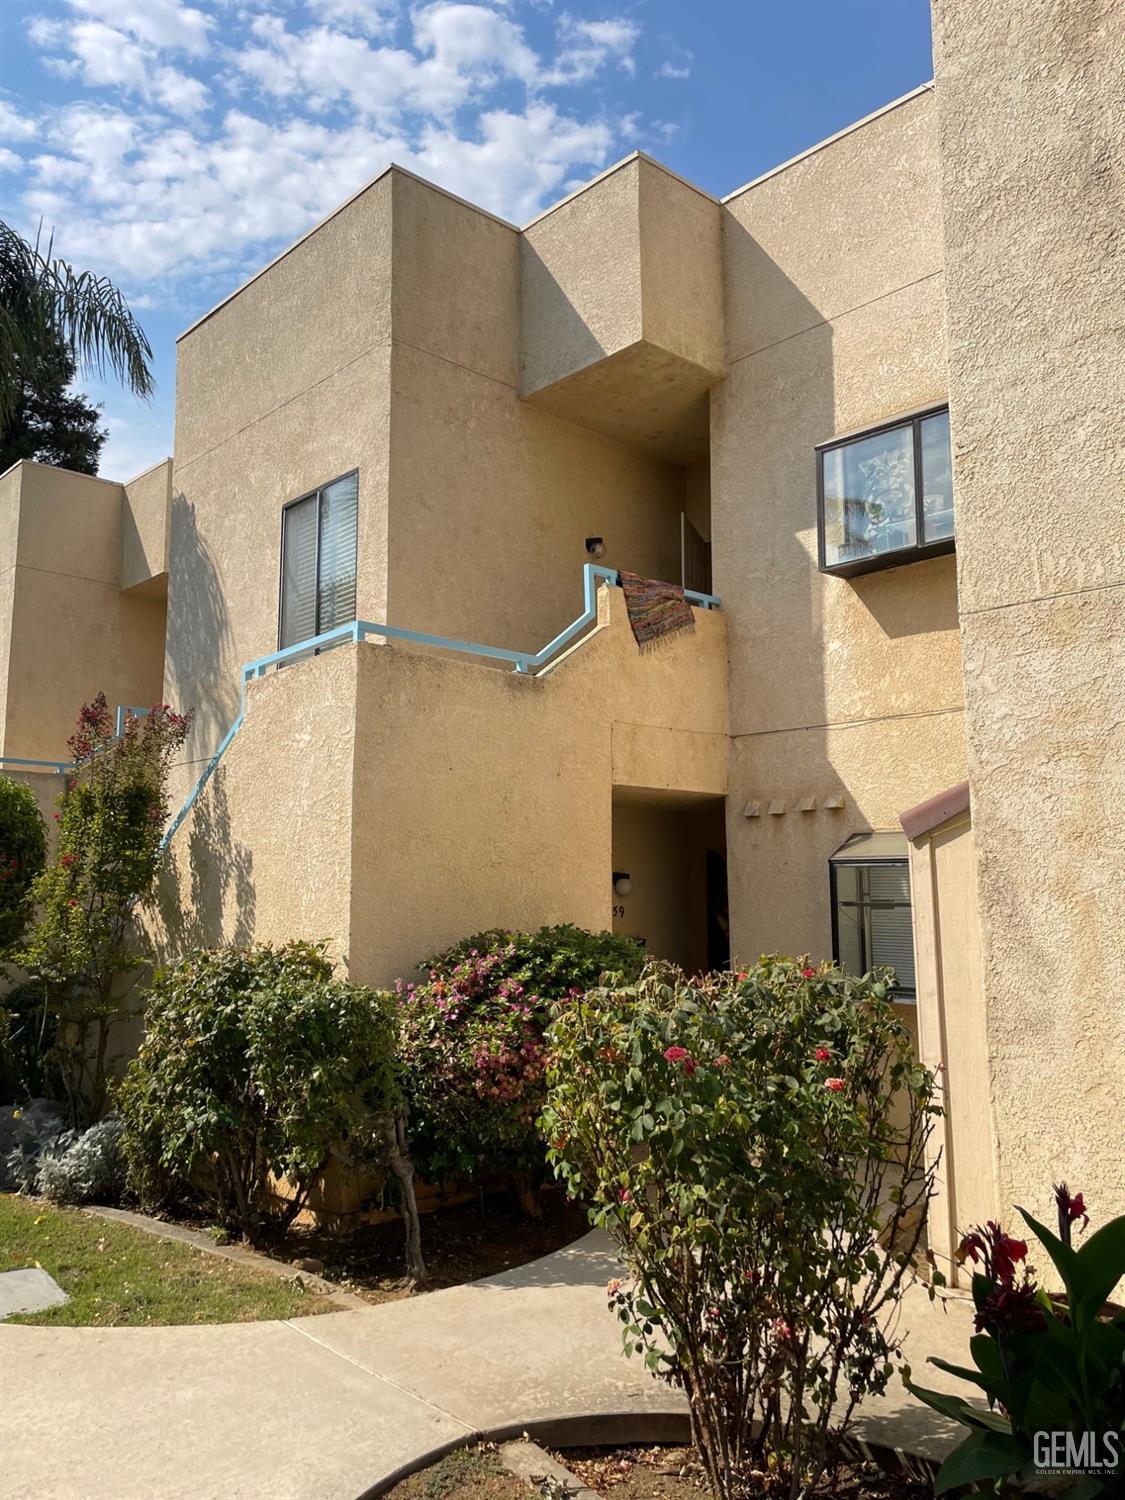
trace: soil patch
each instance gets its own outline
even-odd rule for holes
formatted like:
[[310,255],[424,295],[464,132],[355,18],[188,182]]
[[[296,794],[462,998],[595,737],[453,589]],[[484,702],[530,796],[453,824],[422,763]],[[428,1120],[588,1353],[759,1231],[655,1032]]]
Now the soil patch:
[[[558,1452],[554,1455],[587,1486],[610,1500],[704,1500],[709,1493],[700,1467],[691,1448],[680,1446],[638,1446],[615,1448],[576,1448]],[[845,1467],[832,1485],[826,1481],[813,1493],[830,1500],[932,1500],[932,1486],[913,1479],[904,1473],[887,1472],[872,1463]],[[749,1491],[749,1500],[781,1500],[788,1492],[788,1486],[772,1485],[764,1473],[759,1488]]]

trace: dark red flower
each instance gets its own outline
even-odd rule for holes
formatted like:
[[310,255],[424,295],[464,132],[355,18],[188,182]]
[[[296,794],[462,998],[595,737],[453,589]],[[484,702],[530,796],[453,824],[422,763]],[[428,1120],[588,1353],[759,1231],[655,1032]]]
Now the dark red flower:
[[1054,1192],[1058,1216],[1060,1238],[1067,1246],[1071,1244],[1071,1225],[1081,1218],[1083,1231],[1088,1227],[1089,1217],[1085,1207],[1083,1194],[1070,1195],[1066,1182],[1055,1185]]
[[663,1054],[665,1060],[674,1065],[681,1065],[686,1075],[690,1076],[696,1071],[697,1063],[688,1050],[680,1046],[670,1046]]
[[983,1264],[984,1274],[991,1280],[1009,1288],[1013,1286],[1015,1275],[1015,1266],[1026,1259],[1028,1248],[1027,1243],[1007,1235],[995,1221],[989,1221],[984,1227],[978,1226],[962,1238],[956,1256],[961,1264],[967,1259],[976,1264]]
[[831,1055],[831,1050],[821,1045],[815,1049],[815,1059],[819,1062],[824,1062],[830,1059]]
[[1019,1286],[999,1286],[985,1299],[975,1317],[976,1332],[986,1332],[995,1337],[1042,1330],[1045,1325],[1044,1311],[1038,1300],[1037,1287],[1027,1279]]

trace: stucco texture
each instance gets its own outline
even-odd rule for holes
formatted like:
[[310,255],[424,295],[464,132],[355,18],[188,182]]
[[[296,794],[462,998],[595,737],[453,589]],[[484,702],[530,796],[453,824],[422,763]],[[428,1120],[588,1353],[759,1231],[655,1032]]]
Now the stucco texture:
[[[622,722],[710,736],[717,752],[689,758],[681,778],[674,758],[679,741],[672,734],[660,773],[665,784],[720,799],[726,788],[725,628],[721,613],[697,612],[695,633],[640,656],[628,630],[619,590],[602,591],[598,627],[548,674],[530,679],[456,658],[367,643],[300,663],[250,686],[246,721],[199,806],[174,839],[175,864],[162,900],[163,945],[324,936],[361,982],[388,983],[430,952],[483,927],[571,920],[598,929],[611,923],[613,730]],[[177,905],[190,914],[191,934],[176,930]]]
[[58,760],[70,758],[67,744],[82,704],[103,690],[110,704],[147,707],[162,698],[165,616],[162,598],[124,595],[121,590],[123,486],[96,478],[25,461],[5,475],[0,500],[0,527],[8,565],[0,585],[0,629],[5,637],[0,663],[5,663],[0,732],[0,753],[20,758]]
[[[728,622],[732,742],[728,828],[732,952],[747,962],[763,950],[830,954],[828,857],[854,830],[898,828],[898,812],[964,777],[961,664],[954,560],[946,557],[847,580],[822,575],[817,567],[815,443],[946,397],[939,190],[933,94],[927,90],[725,202],[723,244],[729,375],[711,396],[711,520],[716,584]],[[749,801],[763,805],[760,818],[742,816]],[[795,804],[812,796],[817,810],[800,813]],[[823,808],[832,795],[843,798],[841,811]]]
[[1125,1018],[1120,1001],[1125,982],[1125,648],[1121,623],[1125,590],[1125,508],[1122,504],[1121,412],[1125,407],[1125,279],[1120,228],[1125,207],[1121,163],[1125,140],[1120,61],[1125,45],[1125,12],[1111,0],[1029,0],[1015,9],[999,0],[942,0],[935,10],[956,519],[969,752],[1001,1201],[1048,1213],[1052,1182],[1064,1178],[1084,1191],[1099,1221],[1125,1210]]

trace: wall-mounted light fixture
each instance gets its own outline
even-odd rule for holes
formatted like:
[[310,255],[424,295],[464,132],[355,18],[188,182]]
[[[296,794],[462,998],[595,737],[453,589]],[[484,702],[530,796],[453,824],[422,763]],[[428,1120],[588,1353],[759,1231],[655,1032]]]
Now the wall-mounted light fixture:
[[585,539],[585,550],[593,559],[601,559],[605,554],[606,549],[604,539],[600,536],[590,536]]
[[613,887],[616,894],[623,897],[630,895],[632,888],[631,876],[627,872],[613,871]]

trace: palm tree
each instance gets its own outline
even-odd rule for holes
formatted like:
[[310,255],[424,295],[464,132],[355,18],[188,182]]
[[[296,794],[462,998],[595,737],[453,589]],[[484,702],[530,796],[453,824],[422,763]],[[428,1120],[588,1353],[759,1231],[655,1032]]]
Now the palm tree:
[[21,388],[21,371],[33,367],[40,357],[57,348],[60,338],[75,358],[102,374],[108,369],[139,397],[148,398],[154,389],[151,346],[118,288],[108,278],[77,271],[52,255],[53,243],[42,254],[38,239],[32,244],[6,224],[0,221],[0,434],[11,419]]

